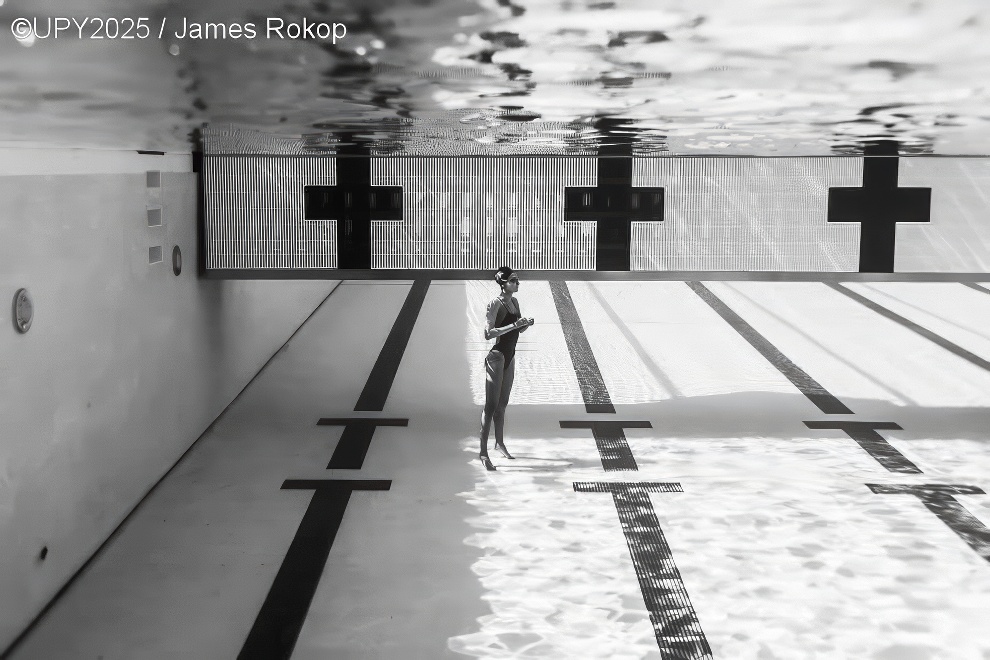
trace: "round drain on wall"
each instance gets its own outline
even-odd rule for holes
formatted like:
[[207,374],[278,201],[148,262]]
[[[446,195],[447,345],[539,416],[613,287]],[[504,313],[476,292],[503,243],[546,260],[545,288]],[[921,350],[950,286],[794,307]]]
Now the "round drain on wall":
[[172,266],[173,272],[176,276],[180,275],[182,267],[182,257],[180,248],[177,244],[173,249],[172,254]]
[[27,290],[22,288],[17,291],[14,297],[13,304],[13,319],[16,330],[21,333],[26,333],[31,327],[33,316],[33,305]]

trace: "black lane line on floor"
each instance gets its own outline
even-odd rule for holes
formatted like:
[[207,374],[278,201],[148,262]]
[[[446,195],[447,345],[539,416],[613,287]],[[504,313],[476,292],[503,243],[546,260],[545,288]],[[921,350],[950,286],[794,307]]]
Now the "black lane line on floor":
[[942,485],[936,484],[910,485],[865,484],[876,494],[905,494],[917,496],[922,503],[971,547],[982,558],[990,562],[990,530],[958,502],[952,495],[986,494],[980,487],[965,485]]
[[[391,481],[301,480],[286,480],[282,489],[314,489],[315,493],[238,659],[289,658],[320,579],[351,493],[355,490],[389,490]],[[430,279],[414,281],[355,407],[355,411],[382,411],[430,285]],[[355,417],[351,418],[320,418],[318,425],[344,425],[344,429],[327,469],[361,469],[377,426],[408,426],[408,419]]]
[[561,429],[590,429],[593,433],[604,471],[637,471],[638,467],[624,434],[624,428],[652,428],[652,424],[648,421],[559,421]]
[[967,287],[985,294],[990,294],[990,290],[973,282],[959,282]]
[[[410,290],[383,346],[355,407],[354,411],[382,411],[385,405],[406,348],[432,281],[424,279],[415,281]],[[322,418],[317,425],[345,425],[344,430],[326,469],[361,469],[377,426],[408,426],[408,420],[356,417],[352,418]]]
[[285,480],[281,489],[314,490],[313,496],[254,624],[238,656],[238,660],[289,660],[319,582],[351,495],[355,491],[388,491],[391,485],[390,480]]
[[731,309],[700,282],[692,281],[686,283],[701,298],[783,375],[825,414],[853,414],[853,412],[821,385],[783,354],[776,347]]
[[403,355],[424,302],[431,282],[426,278],[414,282],[385,343],[354,409],[356,411],[382,411],[384,407]]
[[407,427],[409,419],[403,418],[322,418],[317,422],[318,426],[345,426],[336,448],[326,469],[361,469],[376,429],[381,426]]
[[684,492],[679,484],[650,482],[635,483],[601,482],[573,482],[575,492],[594,493],[611,493],[655,634],[663,659],[680,660],[711,660],[712,653],[664,536],[648,493]]
[[810,429],[830,429],[841,430],[854,440],[872,457],[890,472],[910,474],[919,474],[923,473],[916,465],[905,457],[877,432],[877,430],[899,430],[903,429],[898,424],[890,422],[840,421],[805,421],[804,424]]
[[922,336],[950,352],[981,368],[990,371],[990,362],[975,354],[875,302],[849,289],[834,283],[826,283],[827,286],[861,304],[884,317]]
[[581,321],[569,292],[566,281],[549,281],[550,287],[565,339],[586,408],[587,413],[616,413]]

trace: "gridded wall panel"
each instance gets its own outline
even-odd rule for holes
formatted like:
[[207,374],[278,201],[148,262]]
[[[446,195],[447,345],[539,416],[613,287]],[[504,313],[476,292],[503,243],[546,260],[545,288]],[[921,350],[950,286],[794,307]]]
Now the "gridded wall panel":
[[835,186],[862,186],[862,158],[823,157],[819,158],[657,158],[633,160],[633,186],[665,186],[665,220],[661,223],[632,223],[631,270],[789,271],[858,271],[859,224],[827,223],[828,188]]
[[490,269],[505,265],[528,270],[594,270],[596,232],[594,223],[563,223],[564,186],[594,186],[597,180],[595,158],[377,158],[372,160],[372,185],[403,186],[403,222],[385,221],[372,223],[373,268]]
[[204,157],[205,229],[208,269],[240,269],[337,268],[336,220],[304,220],[304,187],[308,185],[335,185],[335,159],[324,156],[273,156],[269,155],[223,156]]
[[897,250],[895,254],[895,272],[990,272],[990,158],[900,158],[899,185],[903,187],[930,187],[932,191],[931,223],[904,223],[896,226]]

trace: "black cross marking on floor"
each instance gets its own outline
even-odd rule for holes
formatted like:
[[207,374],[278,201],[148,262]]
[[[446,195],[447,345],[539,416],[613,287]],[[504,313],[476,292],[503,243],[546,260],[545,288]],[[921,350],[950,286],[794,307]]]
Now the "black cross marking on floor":
[[913,474],[922,474],[921,470],[886,441],[876,430],[902,430],[898,424],[889,422],[842,421],[805,421],[804,424],[810,429],[832,429],[841,430],[854,440],[871,456],[885,468],[889,471],[893,472]]
[[287,660],[291,655],[326,563],[351,495],[355,491],[388,491],[392,482],[388,480],[285,480],[281,489],[314,490],[313,496],[266,598],[238,656],[238,660]]
[[[289,659],[318,584],[352,492],[358,490],[390,490],[391,480],[285,480],[281,489],[313,489],[314,495],[237,660],[259,659]],[[417,280],[411,288],[381,351],[355,407],[355,411],[382,411],[430,285],[430,280]],[[344,425],[344,429],[328,468],[360,469],[377,426],[407,426],[408,419],[357,417],[353,418],[321,418],[317,425]]]
[[565,339],[586,408],[587,413],[616,413],[581,321],[571,297],[566,282],[560,281],[549,281],[550,287]]
[[783,375],[789,380],[815,405],[825,414],[852,414],[852,411],[821,385],[784,355],[768,340],[724,303],[700,282],[692,281],[688,285],[698,295]]
[[[384,407],[430,285],[430,280],[417,280],[413,284],[386,340],[356,405],[354,411],[382,411]],[[353,417],[349,418],[321,418],[317,425],[345,426],[327,469],[361,469],[376,429],[380,426],[408,426],[408,419],[394,418]]]
[[638,467],[624,434],[624,428],[652,428],[650,421],[560,421],[560,428],[581,429],[591,429],[601,458],[602,466],[605,471],[637,471]]
[[371,220],[401,220],[403,216],[402,186],[371,186],[370,154],[364,145],[353,143],[354,136],[346,134],[341,136],[343,143],[338,147],[336,159],[336,186],[305,186],[305,219],[335,219],[338,251],[338,269],[371,269]]
[[878,145],[867,147],[864,158],[862,187],[833,187],[829,189],[827,222],[859,222],[861,226],[859,272],[892,272],[894,269],[896,222],[930,222],[931,188],[898,188],[898,162],[896,142],[882,141]]
[[649,497],[649,493],[683,492],[679,483],[648,483],[574,482],[573,487],[576,492],[595,493],[611,493],[655,634],[663,659],[668,660],[712,659],[712,653],[663,533]]
[[326,469],[361,469],[377,426],[391,426],[404,427],[408,426],[408,418],[380,418],[360,417],[358,418],[321,418],[317,425],[326,426],[345,426],[344,430]]
[[924,505],[961,538],[979,555],[985,560],[990,561],[990,530],[959,503],[952,495],[986,494],[981,488],[975,486],[926,484],[927,485],[902,485],[866,484],[876,494],[905,494],[917,496]]
[[834,282],[826,282],[827,286],[859,303],[886,318],[893,321],[938,345],[948,351],[977,366],[990,371],[990,362],[952,342],[860,294]]
[[630,271],[631,223],[635,221],[650,221],[661,222],[664,218],[664,187],[632,187],[632,160],[631,144],[602,146],[597,160],[598,178],[598,187],[565,187],[564,221],[596,221],[596,271]]

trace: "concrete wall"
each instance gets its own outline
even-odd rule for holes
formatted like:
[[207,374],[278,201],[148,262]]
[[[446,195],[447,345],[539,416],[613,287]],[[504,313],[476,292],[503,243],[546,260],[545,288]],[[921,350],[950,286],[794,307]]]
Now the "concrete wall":
[[[164,474],[330,292],[337,282],[204,281],[197,278],[195,263],[195,177],[190,171],[190,156],[140,156],[133,152],[49,154],[0,150],[0,558],[0,649],[5,648],[91,555],[150,488]],[[18,334],[13,327],[11,301],[20,287],[27,287],[35,303],[35,319],[28,334]],[[145,208],[150,204],[163,207],[163,226],[149,228]],[[173,169],[162,174],[162,190],[147,189],[145,170]],[[180,246],[185,262],[180,276],[173,275],[170,256],[174,245]],[[149,264],[149,246],[162,246],[163,262]]]

